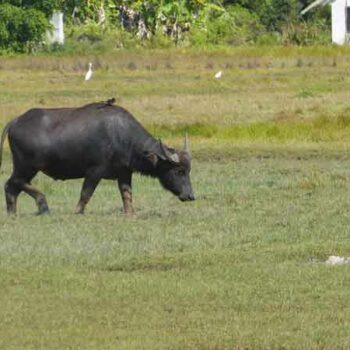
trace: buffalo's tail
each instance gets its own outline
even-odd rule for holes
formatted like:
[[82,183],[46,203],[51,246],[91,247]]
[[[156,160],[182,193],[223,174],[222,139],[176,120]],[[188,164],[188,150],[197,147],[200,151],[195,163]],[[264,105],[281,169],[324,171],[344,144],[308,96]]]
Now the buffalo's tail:
[[8,133],[9,128],[11,124],[11,122],[7,124],[4,128],[1,136],[0,145],[0,167],[1,169],[2,159],[3,147],[5,139]]

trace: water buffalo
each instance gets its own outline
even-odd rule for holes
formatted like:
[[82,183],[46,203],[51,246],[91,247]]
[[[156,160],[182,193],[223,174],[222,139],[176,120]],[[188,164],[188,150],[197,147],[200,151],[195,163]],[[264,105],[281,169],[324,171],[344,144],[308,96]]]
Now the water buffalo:
[[190,201],[194,199],[190,178],[191,158],[186,137],[184,150],[177,150],[167,147],[159,140],[153,138],[135,118],[126,110],[121,107],[113,105],[114,99],[105,102],[93,103],[78,108],[32,109],[11,121],[6,125],[1,136],[0,151],[0,166],[4,140],[7,134],[13,160],[13,171],[5,186],[7,213],[16,213],[16,203],[19,193],[23,191],[35,199],[38,209],[38,214],[48,213],[49,209],[44,194],[31,185],[31,181],[37,173],[41,171],[54,179],[64,180],[69,179],[84,178],[80,199],[76,208],[76,213],[82,214],[97,185],[101,179],[117,179],[125,213],[132,213],[132,173],[136,172],[153,177],[158,178],[163,187],[173,193],[182,201]]

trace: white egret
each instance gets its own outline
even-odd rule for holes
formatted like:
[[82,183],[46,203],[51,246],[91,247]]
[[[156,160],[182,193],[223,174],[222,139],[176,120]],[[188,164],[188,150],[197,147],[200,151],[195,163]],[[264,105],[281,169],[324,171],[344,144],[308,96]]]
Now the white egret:
[[222,76],[222,71],[218,71],[215,75],[214,77],[217,79],[220,79]]
[[92,64],[90,61],[89,65],[89,69],[86,74],[85,77],[85,81],[87,81],[91,79],[93,71],[92,73]]

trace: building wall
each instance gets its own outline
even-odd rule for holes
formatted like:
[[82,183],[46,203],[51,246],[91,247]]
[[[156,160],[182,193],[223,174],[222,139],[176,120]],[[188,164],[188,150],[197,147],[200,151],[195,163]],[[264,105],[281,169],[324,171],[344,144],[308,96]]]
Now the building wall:
[[48,34],[48,40],[50,44],[55,43],[64,44],[64,28],[63,17],[63,13],[59,12],[54,12],[50,21],[50,22],[53,27],[52,32],[51,30]]
[[346,10],[347,2],[350,0],[335,0],[332,4],[332,39],[333,43],[340,45],[342,45],[346,43]]

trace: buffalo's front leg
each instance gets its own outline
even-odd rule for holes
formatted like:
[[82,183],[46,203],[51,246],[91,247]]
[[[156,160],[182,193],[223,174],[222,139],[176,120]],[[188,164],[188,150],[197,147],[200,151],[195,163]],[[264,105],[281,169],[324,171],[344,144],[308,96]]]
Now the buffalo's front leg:
[[83,183],[79,202],[78,203],[75,212],[77,214],[83,214],[86,206],[88,202],[93,194],[100,180],[100,179],[85,178]]
[[132,173],[130,172],[124,172],[118,179],[118,184],[121,195],[123,202],[124,213],[127,214],[132,214],[133,212],[132,199],[132,188],[131,184],[132,178]]

